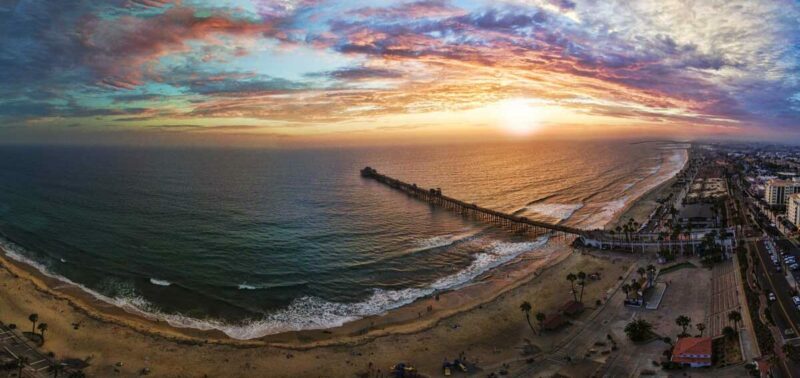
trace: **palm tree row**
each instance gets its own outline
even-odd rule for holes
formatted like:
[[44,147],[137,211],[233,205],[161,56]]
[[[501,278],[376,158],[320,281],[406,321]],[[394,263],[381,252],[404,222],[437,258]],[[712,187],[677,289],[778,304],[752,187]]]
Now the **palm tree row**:
[[[570,281],[571,285],[571,293],[572,291],[574,301],[582,303],[582,299],[584,290],[586,283],[587,274],[580,270],[577,274],[573,273],[567,273],[566,280]],[[580,295],[575,287],[575,281],[578,281],[578,285],[580,286]]]
[[[532,324],[530,318],[530,314],[532,310],[532,306],[528,301],[524,301],[520,306],[520,310],[524,313],[526,320],[530,328],[534,335],[537,335],[537,331]],[[543,323],[546,318],[545,314],[541,312],[536,312],[535,317],[539,324],[540,330],[543,329]]]

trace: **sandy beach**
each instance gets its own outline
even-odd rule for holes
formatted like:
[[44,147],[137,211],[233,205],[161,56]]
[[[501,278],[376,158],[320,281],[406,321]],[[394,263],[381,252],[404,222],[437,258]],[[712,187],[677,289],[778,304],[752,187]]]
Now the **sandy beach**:
[[[0,293],[0,322],[26,328],[29,314],[37,313],[41,321],[49,324],[48,338],[43,350],[60,358],[76,358],[89,362],[88,376],[138,376],[145,367],[152,376],[177,377],[217,376],[348,377],[363,373],[379,377],[397,362],[410,363],[427,376],[440,376],[442,359],[452,359],[463,353],[478,369],[489,372],[526,363],[520,351],[548,351],[570,332],[565,330],[533,335],[518,307],[527,300],[535,312],[554,313],[572,296],[566,274],[579,272],[600,273],[601,279],[587,283],[583,301],[589,309],[581,316],[587,316],[598,300],[602,303],[609,292],[617,288],[639,256],[606,253],[594,255],[570,247],[571,238],[550,241],[545,249],[522,255],[511,262],[483,274],[467,286],[423,299],[384,314],[357,320],[336,328],[283,333],[250,340],[234,340],[219,332],[176,327],[129,312],[99,300],[77,287],[44,275],[34,267],[12,260],[5,254],[1,258],[0,283],[4,288]],[[651,189],[617,215],[615,219],[642,219],[652,212],[652,202],[673,183],[670,179]]]

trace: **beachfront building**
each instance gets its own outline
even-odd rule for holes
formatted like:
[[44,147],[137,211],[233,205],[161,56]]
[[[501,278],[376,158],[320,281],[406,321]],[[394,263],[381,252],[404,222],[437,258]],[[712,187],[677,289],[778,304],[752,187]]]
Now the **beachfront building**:
[[709,337],[684,337],[677,340],[674,347],[672,357],[672,362],[691,367],[703,367],[712,365],[712,339]]
[[788,201],[787,214],[786,219],[794,225],[796,226],[800,226],[800,193],[796,193],[789,196]]
[[689,204],[683,207],[679,212],[677,221],[683,228],[688,228],[690,224],[692,228],[696,229],[713,228],[717,227],[717,215],[712,210],[711,205],[703,203],[697,203],[693,204]]
[[770,205],[786,205],[788,200],[789,195],[800,192],[800,181],[796,180],[791,180],[771,179],[766,183],[765,190],[765,200]]

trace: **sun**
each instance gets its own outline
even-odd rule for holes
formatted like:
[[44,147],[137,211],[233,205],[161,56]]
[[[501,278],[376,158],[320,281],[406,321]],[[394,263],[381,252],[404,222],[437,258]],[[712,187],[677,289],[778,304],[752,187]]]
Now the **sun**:
[[509,99],[499,103],[496,109],[498,117],[504,130],[514,135],[523,136],[529,135],[539,130],[541,127],[540,119],[541,113],[534,104],[530,100],[522,99]]

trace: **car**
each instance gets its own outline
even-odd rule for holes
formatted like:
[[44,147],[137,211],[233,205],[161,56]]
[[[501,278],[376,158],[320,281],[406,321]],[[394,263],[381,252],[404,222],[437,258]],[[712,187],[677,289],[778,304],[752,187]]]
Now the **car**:
[[781,272],[782,270],[781,266],[780,265],[776,265],[775,268],[776,272]]
[[790,265],[790,267],[789,268],[794,271],[798,270],[799,268],[800,270],[800,265],[799,265],[795,263],[795,264]]
[[795,305],[800,305],[800,297],[796,296],[794,296],[793,295],[792,300]]
[[772,302],[776,301],[777,299],[774,293],[770,292],[768,295],[768,300]]

